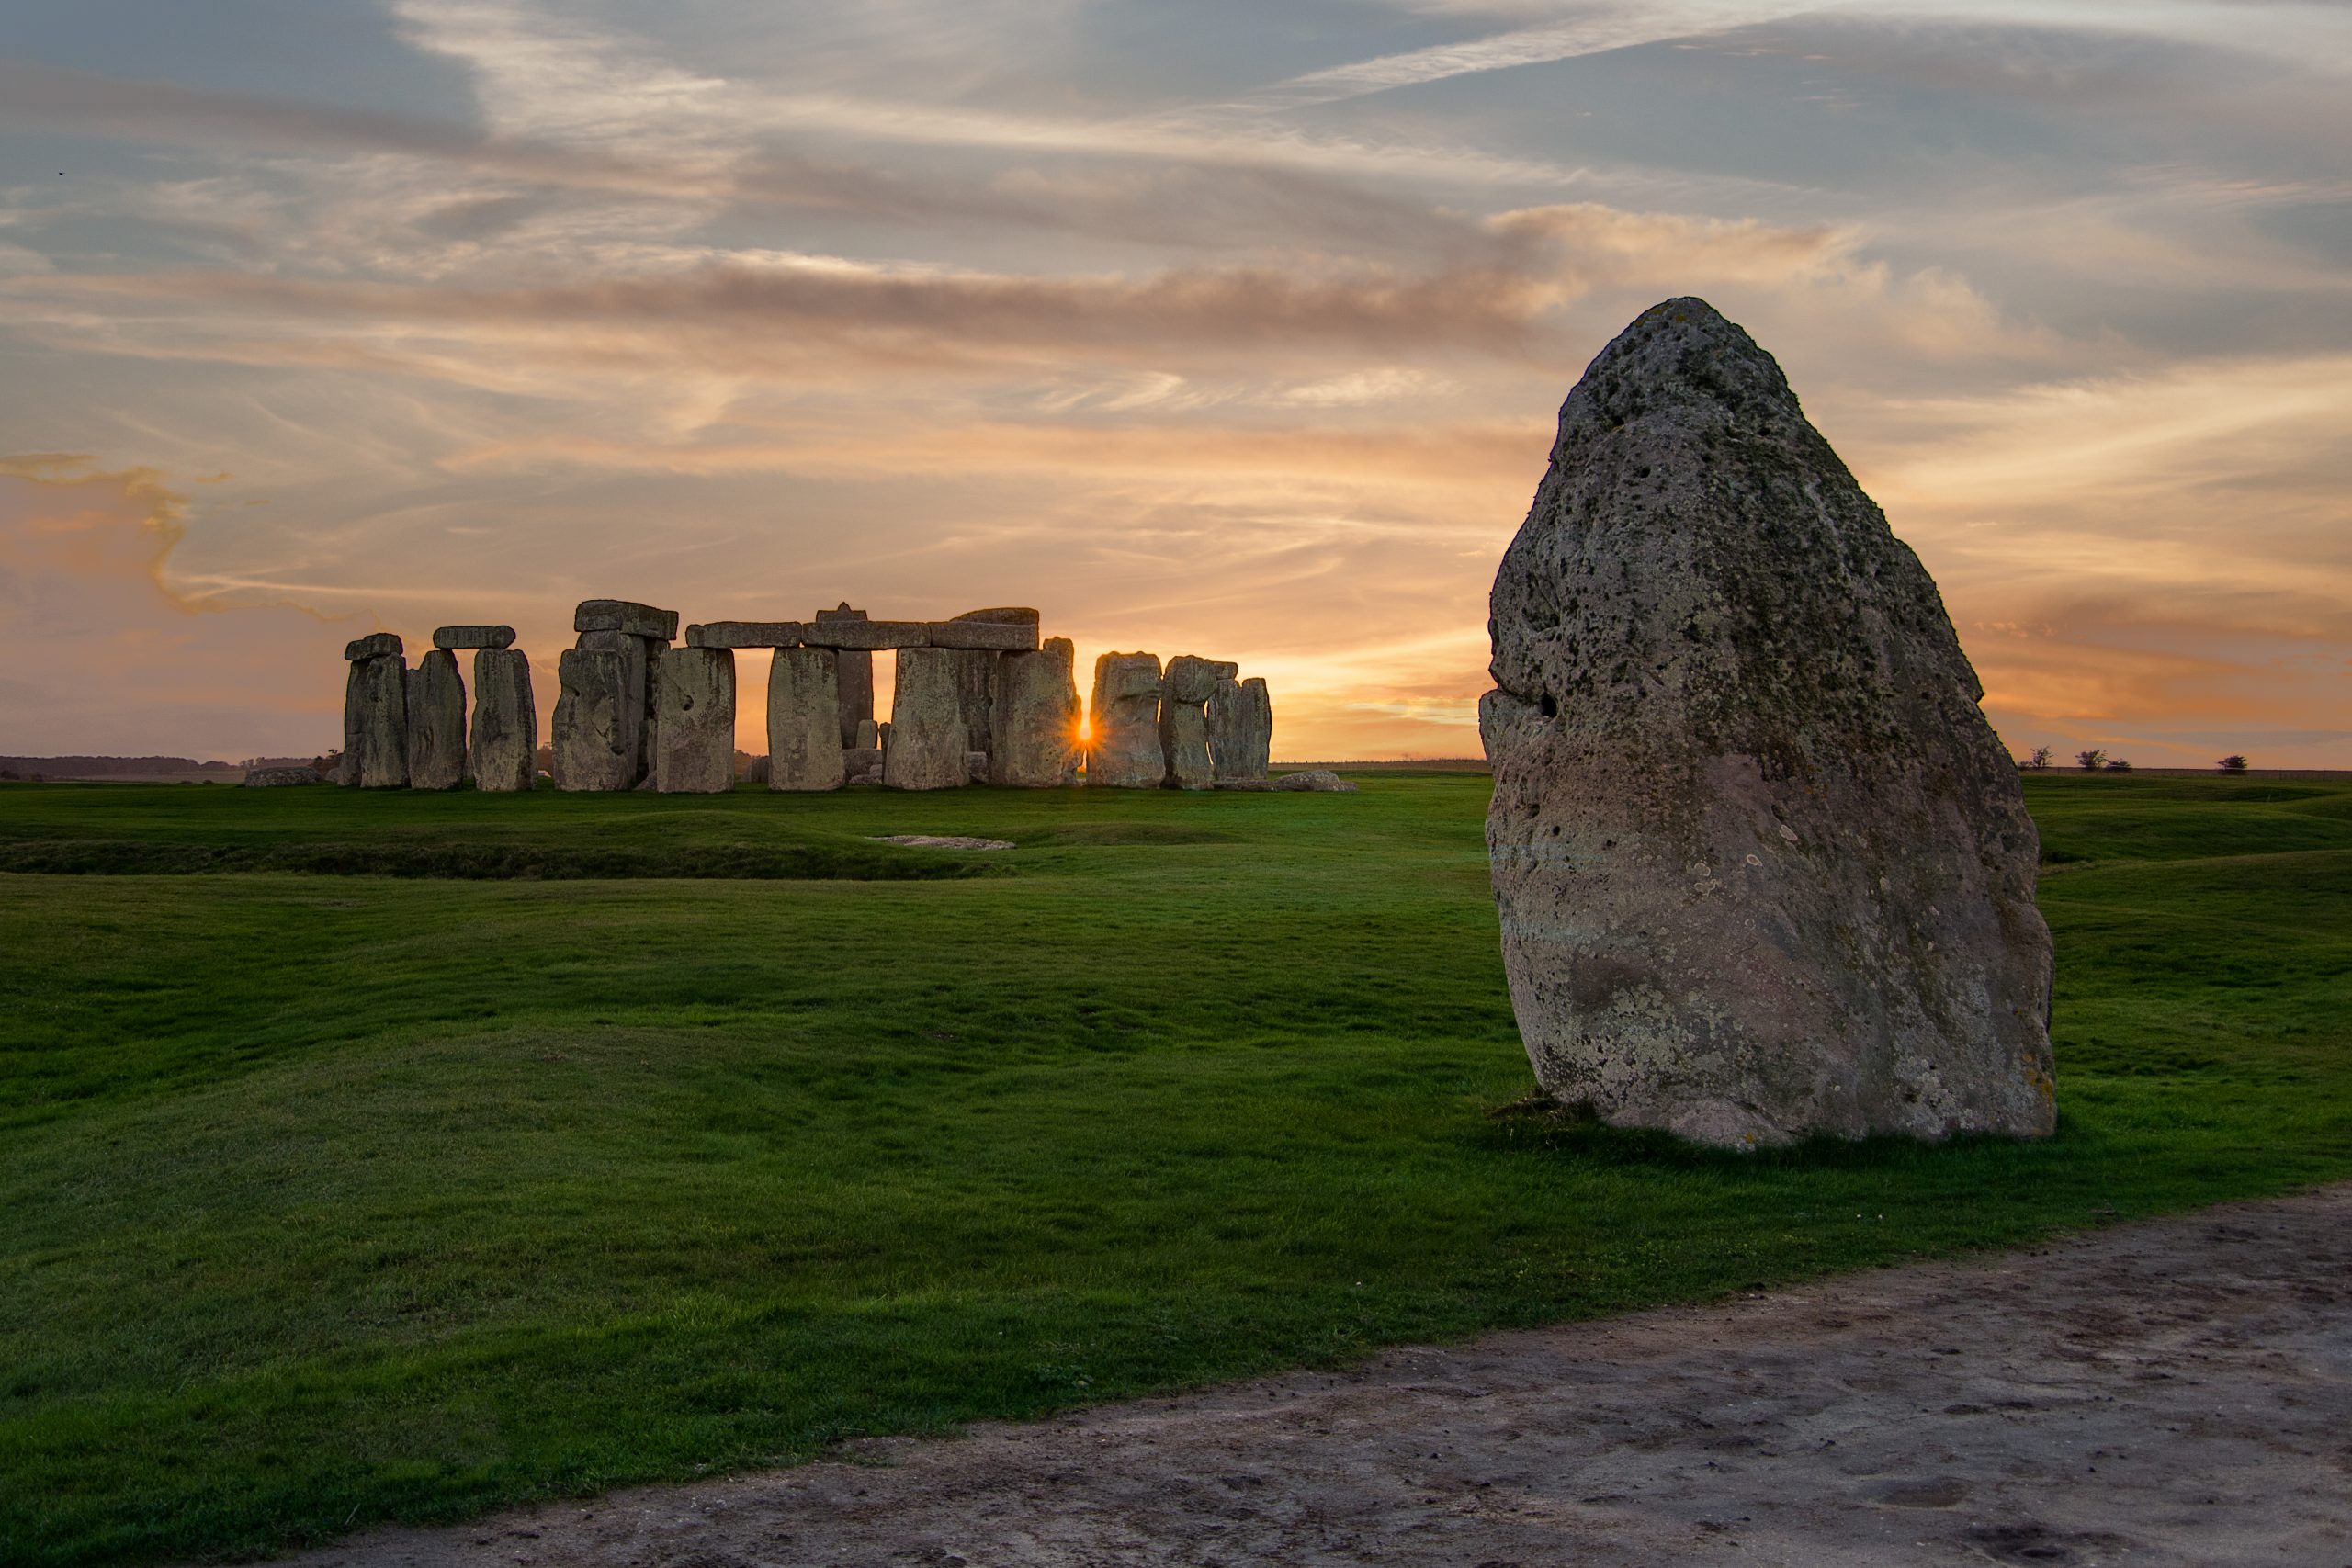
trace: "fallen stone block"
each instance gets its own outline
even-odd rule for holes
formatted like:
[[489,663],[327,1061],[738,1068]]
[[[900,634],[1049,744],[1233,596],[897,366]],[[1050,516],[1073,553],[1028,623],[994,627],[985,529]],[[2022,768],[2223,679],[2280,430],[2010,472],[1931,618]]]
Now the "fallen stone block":
[[309,766],[250,769],[240,783],[245,787],[284,787],[324,784],[328,782],[324,774]]
[[491,649],[502,649],[511,647],[517,637],[512,626],[452,626],[436,628],[433,635],[435,649],[449,650]]
[[1330,792],[1357,793],[1358,784],[1328,770],[1301,770],[1283,774],[1272,779],[1270,788],[1282,792]]

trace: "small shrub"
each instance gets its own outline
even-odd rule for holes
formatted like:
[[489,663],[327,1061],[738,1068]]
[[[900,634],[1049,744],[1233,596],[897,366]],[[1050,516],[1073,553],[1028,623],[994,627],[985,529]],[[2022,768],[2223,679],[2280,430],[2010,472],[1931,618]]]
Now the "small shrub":
[[2079,769],[2087,772],[2097,772],[2102,769],[2106,761],[2106,755],[2103,750],[2092,749],[2078,752],[2075,759]]
[[2109,760],[2104,764],[2105,771],[2122,773],[2132,772],[2132,765],[2128,760],[2117,758]]
[[2053,751],[2047,746],[2041,746],[2033,749],[2027,758],[2020,762],[2020,768],[2030,771],[2047,771],[2051,765]]
[[2219,760],[2216,764],[2217,770],[2225,774],[2242,774],[2246,772],[2248,765],[2247,759],[2243,755],[2234,753]]

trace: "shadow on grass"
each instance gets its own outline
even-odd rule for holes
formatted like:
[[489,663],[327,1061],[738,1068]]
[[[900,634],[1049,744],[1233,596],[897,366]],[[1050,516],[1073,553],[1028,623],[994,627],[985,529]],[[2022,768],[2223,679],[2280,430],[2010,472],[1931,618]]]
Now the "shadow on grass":
[[109,840],[46,840],[0,843],[0,872],[40,874],[181,875],[259,872],[469,880],[652,879],[937,880],[1010,874],[1010,867],[953,857],[900,855],[848,845],[687,845],[628,848],[580,845],[431,843],[427,844],[289,843],[239,846]]
[[1961,1134],[1933,1145],[1894,1134],[1851,1140],[1823,1133],[1792,1145],[1742,1151],[1696,1144],[1661,1130],[1611,1127],[1587,1105],[1565,1105],[1538,1093],[1487,1111],[1484,1122],[1467,1135],[1473,1145],[1495,1152],[1568,1156],[1594,1167],[1709,1174],[1713,1176],[1780,1175],[1801,1171],[1865,1171],[1911,1168],[1939,1158],[1962,1158],[1985,1151],[2024,1151],[2058,1145],[2079,1145],[2088,1134],[2062,1113],[2056,1134],[2050,1140],[2029,1140],[1987,1134]]

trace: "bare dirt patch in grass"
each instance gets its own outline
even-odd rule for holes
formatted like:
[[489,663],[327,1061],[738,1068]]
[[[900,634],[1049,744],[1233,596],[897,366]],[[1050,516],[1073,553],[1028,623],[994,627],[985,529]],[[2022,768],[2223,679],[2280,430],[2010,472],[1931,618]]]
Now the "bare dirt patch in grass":
[[1886,1269],[1735,1301],[1488,1337],[1457,1348],[1393,1350],[1351,1371],[1265,1378],[1182,1398],[1109,1405],[1046,1423],[980,1426],[968,1438],[863,1442],[836,1461],[508,1513],[449,1529],[378,1531],[297,1562],[346,1568],[477,1563],[1076,1565],[1180,1562],[1534,1564],[1994,1562],[2040,1564],[2341,1562],[2352,1551],[2352,1185],[2122,1227],[1985,1259]]

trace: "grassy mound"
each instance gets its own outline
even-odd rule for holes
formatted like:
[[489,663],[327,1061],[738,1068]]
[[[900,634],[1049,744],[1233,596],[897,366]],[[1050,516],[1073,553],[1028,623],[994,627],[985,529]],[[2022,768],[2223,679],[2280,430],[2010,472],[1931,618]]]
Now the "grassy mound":
[[[1487,779],[1369,776],[1354,796],[966,791],[933,796],[420,796],[119,786],[0,788],[0,841],[272,852],[298,843],[512,853],[544,863],[834,846],[881,865],[1001,866],[989,877],[799,880],[235,874],[0,877],[0,1562],[59,1564],[264,1551],[389,1518],[448,1518],[503,1502],[807,1457],[852,1434],[925,1430],[1357,1354],[1378,1344],[1612,1312],[2352,1175],[2352,789],[2102,778],[2031,780],[2029,795],[2063,862],[2042,889],[2059,939],[2061,1134],[2046,1144],[1851,1145],[1730,1157],[1510,1107],[1531,1086],[1501,980],[1481,831]],[[869,837],[918,831],[1013,840],[993,857],[892,848]]]

